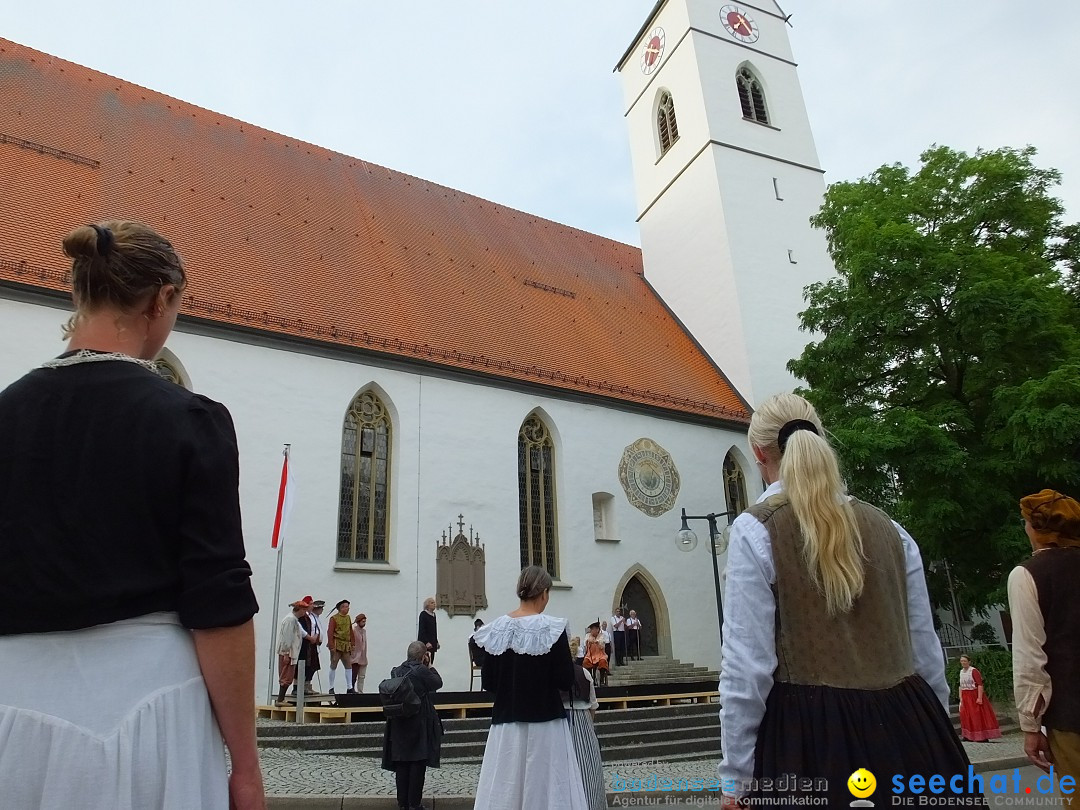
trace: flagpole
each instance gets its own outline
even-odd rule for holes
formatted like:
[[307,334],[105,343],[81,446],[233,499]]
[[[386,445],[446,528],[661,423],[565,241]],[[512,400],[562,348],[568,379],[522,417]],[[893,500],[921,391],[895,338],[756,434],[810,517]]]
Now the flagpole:
[[[269,671],[267,705],[272,706],[274,698],[274,689],[277,679],[277,661],[276,638],[278,626],[278,620],[276,612],[279,608],[280,588],[282,569],[283,541],[277,547],[277,559],[273,605],[270,614],[272,622],[272,628],[269,661]],[[283,453],[285,460],[284,464],[287,466],[290,452],[291,444],[285,443]],[[278,509],[282,509],[282,505],[279,501]]]

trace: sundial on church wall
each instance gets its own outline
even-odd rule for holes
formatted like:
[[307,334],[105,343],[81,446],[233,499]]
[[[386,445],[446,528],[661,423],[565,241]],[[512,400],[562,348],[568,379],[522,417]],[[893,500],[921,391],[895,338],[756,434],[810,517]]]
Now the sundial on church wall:
[[625,448],[619,467],[619,479],[629,502],[639,510],[652,517],[657,517],[671,510],[674,506],[680,487],[680,476],[670,454],[660,445],[648,438],[642,438]]

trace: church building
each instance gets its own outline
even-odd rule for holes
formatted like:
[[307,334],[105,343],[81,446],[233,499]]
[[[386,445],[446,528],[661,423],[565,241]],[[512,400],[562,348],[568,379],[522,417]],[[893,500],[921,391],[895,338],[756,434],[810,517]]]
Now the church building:
[[[64,349],[60,330],[72,308],[62,238],[75,226],[113,218],[143,220],[173,241],[190,277],[176,328],[158,362],[161,373],[228,406],[239,439],[245,536],[261,613],[256,617],[260,700],[271,681],[271,632],[290,602],[308,594],[368,615],[369,687],[403,659],[425,597],[436,596],[440,650],[436,662],[449,690],[469,689],[468,637],[476,617],[487,620],[515,607],[514,582],[523,564],[542,564],[556,580],[548,612],[568,618],[575,634],[622,604],[643,618],[642,654],[672,657],[715,669],[720,665],[710,541],[688,551],[676,543],[681,513],[739,512],[762,490],[745,435],[753,402],[797,384],[784,367],[809,339],[797,329],[803,288],[832,274],[822,235],[808,225],[825,191],[781,11],[774,2],[732,5],[702,0],[660,0],[618,62],[633,156],[641,250],[251,125],[0,38],[0,218],[0,388]],[[293,510],[279,551],[269,547],[284,447],[295,478]],[[279,553],[282,573],[280,598],[273,599]]]

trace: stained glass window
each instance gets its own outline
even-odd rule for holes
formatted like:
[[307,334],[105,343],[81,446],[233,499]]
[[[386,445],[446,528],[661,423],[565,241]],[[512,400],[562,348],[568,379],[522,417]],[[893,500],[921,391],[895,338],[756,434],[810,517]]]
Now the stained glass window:
[[556,503],[556,488],[552,438],[545,423],[534,413],[526,419],[520,428],[518,440],[519,480],[520,556],[522,566],[537,565],[546,569],[554,579],[558,579],[556,529],[555,525]]
[[730,451],[725,458],[723,465],[723,479],[726,505],[728,510],[740,515],[748,506],[745,481],[742,469]]
[[391,435],[391,422],[386,406],[374,392],[366,391],[358,395],[350,405],[344,420],[342,440],[337,556],[341,561],[388,561],[389,486]]

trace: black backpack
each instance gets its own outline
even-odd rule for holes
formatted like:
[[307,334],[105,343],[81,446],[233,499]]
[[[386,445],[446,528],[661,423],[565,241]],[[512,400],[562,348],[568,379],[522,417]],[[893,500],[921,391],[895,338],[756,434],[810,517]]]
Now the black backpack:
[[421,706],[421,701],[414,688],[408,675],[384,679],[379,685],[378,691],[385,717],[392,718],[412,717],[419,713]]

